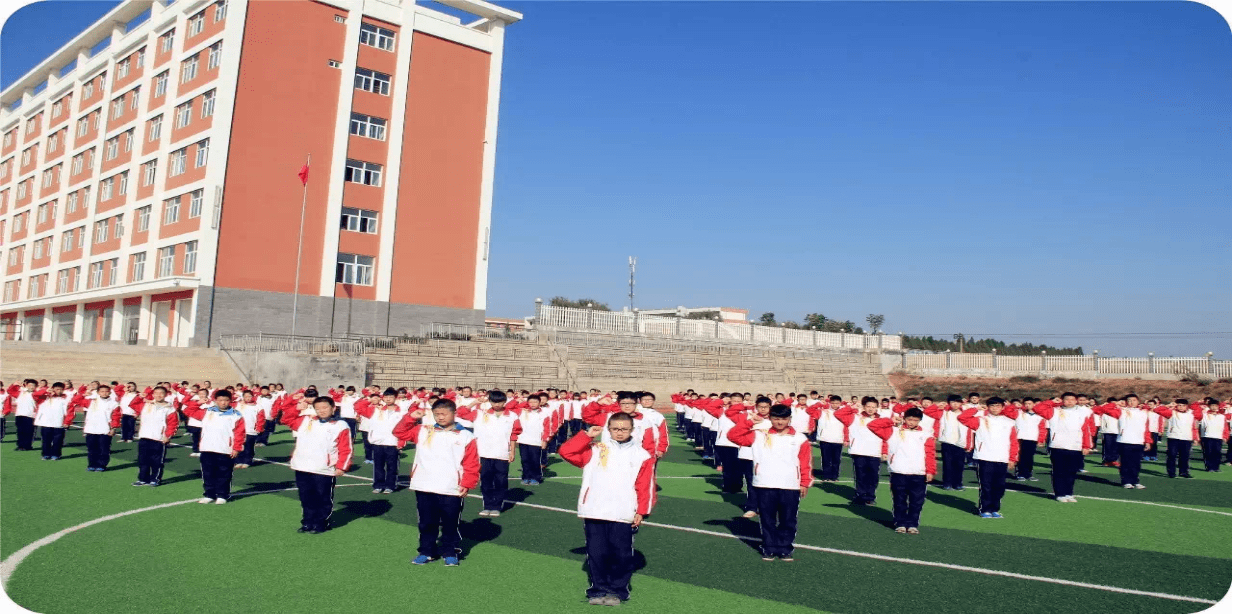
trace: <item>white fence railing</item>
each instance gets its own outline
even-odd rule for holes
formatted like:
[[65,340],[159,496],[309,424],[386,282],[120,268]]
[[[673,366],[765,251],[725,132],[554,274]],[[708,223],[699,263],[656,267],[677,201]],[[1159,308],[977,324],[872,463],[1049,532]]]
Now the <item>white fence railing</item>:
[[1019,373],[1028,374],[1045,373],[1108,374],[1121,375],[1162,374],[1184,376],[1189,374],[1202,375],[1217,378],[1227,378],[1233,376],[1233,362],[1226,360],[1217,360],[1207,357],[1102,357],[1091,355],[1063,356],[1059,355],[1011,356],[992,354],[964,353],[906,353],[900,359],[900,368],[910,372],[944,370],[955,371],[986,370],[1001,373]]
[[761,345],[809,348],[840,348],[875,351],[882,350],[900,350],[901,338],[896,335],[847,334],[746,324],[740,324],[643,314],[636,312],[613,312],[542,305],[537,307],[535,327],[548,330],[575,331],[671,338],[727,340]]

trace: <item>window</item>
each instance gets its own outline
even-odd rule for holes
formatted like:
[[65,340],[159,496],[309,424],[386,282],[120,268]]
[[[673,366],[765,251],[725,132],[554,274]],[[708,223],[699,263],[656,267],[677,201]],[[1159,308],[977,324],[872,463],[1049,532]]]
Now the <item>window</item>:
[[157,277],[164,277],[172,275],[174,263],[175,251],[175,245],[159,249],[158,258],[158,266]]
[[88,117],[83,117],[78,120],[77,125],[77,137],[82,137],[87,133],[89,125],[88,122]]
[[181,62],[181,78],[180,83],[185,83],[195,78],[197,74],[198,64],[198,54]]
[[32,153],[33,147],[25,149],[22,153],[21,166],[26,166],[30,164]]
[[124,141],[124,152],[126,153],[130,152],[132,148],[132,144],[134,137],[134,129],[131,129],[122,134]]
[[211,90],[202,95],[202,104],[201,115],[202,119],[212,116],[214,111],[215,95],[215,90]]
[[114,178],[109,177],[101,182],[100,187],[100,201],[108,201],[112,196],[114,185]]
[[170,154],[170,160],[169,177],[175,177],[184,172],[186,160],[186,148],[182,148]]
[[23,181],[17,185],[16,198],[20,200],[25,198],[27,191],[28,182]]
[[52,184],[53,177],[54,177],[52,169],[48,169],[43,172],[42,179],[42,188],[49,188]]
[[87,186],[82,191],[82,206],[87,209],[91,203],[91,188]]
[[191,37],[200,33],[203,29],[205,21],[205,11],[203,10],[188,18],[187,37]]
[[76,266],[71,269],[71,275],[74,281],[74,291],[80,290],[81,285],[83,277],[80,270],[80,266]]
[[8,147],[12,145],[13,137],[13,132],[11,131],[4,135],[4,139],[3,144],[4,147]]
[[94,243],[97,244],[107,241],[109,234],[109,225],[110,219],[106,220],[102,220],[95,223],[95,230]]
[[129,99],[130,105],[130,109],[137,109],[138,107],[140,95],[140,85],[131,90]]
[[181,197],[177,196],[164,201],[164,206],[163,225],[175,224],[179,220],[179,216]]
[[124,110],[124,100],[122,96],[112,100],[110,119],[114,120],[122,115]]
[[92,148],[84,152],[85,166],[93,168],[93,150]]
[[149,120],[147,127],[148,141],[153,142],[159,139],[161,131],[162,116],[160,115]]
[[201,216],[203,203],[204,189],[199,189],[190,193],[190,205],[188,217],[191,218],[197,218]]
[[72,162],[72,174],[75,175],[81,173],[83,169],[84,157],[84,153],[77,155],[73,157]]
[[169,71],[165,70],[154,78],[154,98],[159,98],[165,95],[169,76]]
[[146,253],[142,252],[133,255],[132,268],[129,279],[130,282],[135,282],[142,281],[144,277],[144,272],[146,257]]
[[90,114],[91,128],[95,130],[98,130],[99,118],[101,115],[101,109]]
[[72,213],[77,210],[78,198],[78,192],[73,192],[68,195],[67,200],[66,209],[66,213]]
[[118,195],[122,196],[127,194],[128,184],[128,172],[124,172],[119,175],[118,189],[117,192]]
[[53,104],[52,111],[53,117],[58,117],[62,113],[63,107],[63,99],[57,101]]
[[29,280],[28,290],[27,297],[30,299],[38,297],[38,276],[32,276]]
[[204,139],[196,144],[197,147],[195,164],[194,168],[199,168],[205,166],[208,157],[209,143],[209,139]]
[[183,274],[190,274],[195,273],[195,269],[197,254],[197,241],[190,241],[185,244],[185,251],[183,267]]
[[49,137],[48,142],[48,152],[51,153],[56,152],[58,148],[59,133],[55,133]]
[[152,207],[150,204],[137,209],[136,211],[137,225],[136,232],[144,232],[148,231]]
[[25,227],[25,223],[27,214],[23,213],[18,215],[14,217],[13,228],[13,232],[15,233],[23,231]]
[[144,66],[145,57],[146,53],[145,47],[143,47],[136,53],[136,59],[135,63],[136,67],[140,68]]
[[174,39],[175,31],[174,28],[160,36],[160,52],[167,52],[171,51],[174,45]]
[[157,159],[142,164],[142,186],[149,186],[154,184],[157,168]]
[[67,292],[68,288],[69,269],[63,269],[58,272],[56,293],[61,294]]
[[34,118],[32,118],[26,122],[25,127],[25,134],[29,135],[34,132],[37,116]]
[[346,163],[345,176],[345,181],[355,183],[373,186],[381,186],[381,165],[377,164],[348,159]]
[[341,230],[354,231],[363,233],[374,234],[377,232],[377,212],[369,210],[363,210],[354,208],[342,207]]
[[20,251],[20,247],[9,250],[9,258],[8,264],[11,268],[16,265],[19,259]]
[[73,240],[74,230],[66,231],[62,234],[62,253],[71,251],[73,248]]
[[362,68],[356,68],[355,87],[359,89],[384,95],[389,95],[390,76],[382,73]]
[[37,260],[43,257],[43,240],[38,240],[33,243],[33,254],[32,258]]
[[175,112],[175,128],[179,129],[187,126],[191,123],[192,113],[192,105],[193,101],[189,100],[181,105],[177,106]]
[[338,256],[336,274],[336,282],[345,284],[364,285],[371,285],[374,259],[370,256],[357,255],[341,253]]
[[83,99],[88,99],[92,97],[94,92],[94,84],[92,80],[83,86]]
[[118,273],[118,258],[113,258],[108,261],[108,279],[107,286],[113,286],[117,283]]
[[209,47],[207,66],[207,70],[218,68],[221,62],[221,56],[222,40]]
[[351,134],[378,140],[385,140],[386,120],[384,119],[353,112],[351,115],[350,130]]
[[13,282],[6,282],[4,286],[3,297],[3,302],[9,302],[15,300],[13,289]]
[[42,224],[46,223],[48,216],[49,204],[40,204],[37,209],[37,224]]
[[214,11],[213,20],[215,23],[222,20],[226,17],[227,9],[227,0],[222,0],[214,4]]
[[130,61],[126,58],[116,63],[118,64],[116,65],[117,75],[117,79],[121,79],[126,77],[129,73],[130,69]]
[[332,59],[327,60],[327,65],[332,68],[340,68],[341,66],[340,62],[337,61]]
[[369,23],[362,23],[360,31],[360,43],[388,51],[393,51],[395,34],[392,30],[381,28]]
[[9,172],[9,161],[6,161],[2,164],[0,164],[0,180],[7,179]]
[[105,160],[110,160],[116,157],[118,153],[119,138],[118,136],[107,140],[105,144]]
[[336,14],[333,19],[338,23],[343,23],[346,21],[345,20],[344,16]]
[[101,261],[90,264],[89,274],[90,278],[88,288],[97,288],[102,286],[103,276],[102,278],[104,261]]

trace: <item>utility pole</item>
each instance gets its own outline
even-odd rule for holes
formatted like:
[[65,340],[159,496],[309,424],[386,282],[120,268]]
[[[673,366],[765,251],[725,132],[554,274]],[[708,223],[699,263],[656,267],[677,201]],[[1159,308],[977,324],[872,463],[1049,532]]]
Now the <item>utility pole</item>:
[[629,256],[629,263],[630,274],[629,285],[629,294],[630,306],[631,312],[634,308],[634,302],[635,294],[634,290],[635,284],[635,276],[637,257]]

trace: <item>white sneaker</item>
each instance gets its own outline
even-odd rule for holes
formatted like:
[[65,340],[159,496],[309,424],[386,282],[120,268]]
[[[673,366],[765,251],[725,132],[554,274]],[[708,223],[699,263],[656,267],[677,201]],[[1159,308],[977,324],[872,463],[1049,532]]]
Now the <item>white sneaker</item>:
[[1077,503],[1077,499],[1073,496],[1067,496],[1067,500],[1065,500],[1069,503]]
[[209,504],[215,501],[211,498],[203,497],[197,501],[197,503],[202,504]]
[[1065,496],[1058,496],[1054,499],[1060,503],[1064,503],[1068,501],[1068,498]]
[[489,512],[486,508],[485,510],[481,510],[478,514],[478,516],[485,517],[489,516]]
[[1125,489],[1133,489],[1136,487],[1132,484],[1124,484],[1123,487]]
[[1146,488],[1145,485],[1140,484],[1136,484],[1132,486],[1136,489],[1144,489]]
[[218,498],[214,500],[214,504],[219,505],[227,504],[227,500],[222,498]]
[[200,453],[190,453],[190,457],[200,457]]

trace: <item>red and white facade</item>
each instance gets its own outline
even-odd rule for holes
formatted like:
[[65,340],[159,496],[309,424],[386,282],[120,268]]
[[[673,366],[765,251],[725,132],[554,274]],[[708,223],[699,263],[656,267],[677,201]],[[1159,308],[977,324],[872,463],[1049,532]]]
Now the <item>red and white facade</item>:
[[[155,345],[205,345],[227,333],[290,333],[294,303],[296,334],[404,334],[427,322],[483,323],[487,282],[487,262],[504,28],[522,15],[479,0],[445,0],[453,15],[405,0],[178,0],[171,3],[126,1],[0,94],[0,281],[0,332],[7,338],[48,341],[124,341]],[[306,188],[296,173],[311,158]]]

